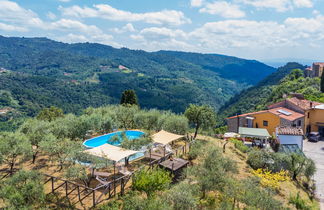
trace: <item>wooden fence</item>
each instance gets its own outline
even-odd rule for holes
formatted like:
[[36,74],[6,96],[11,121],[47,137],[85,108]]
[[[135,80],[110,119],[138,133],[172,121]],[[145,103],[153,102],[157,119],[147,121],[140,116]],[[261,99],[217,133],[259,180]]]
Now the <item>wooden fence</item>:
[[[92,208],[103,201],[114,197],[118,194],[122,196],[124,195],[126,186],[132,176],[132,174],[118,178],[106,185],[102,187],[92,188],[82,185],[60,178],[50,175],[44,173],[45,179],[44,185],[50,182],[50,193],[54,193],[57,192],[64,195],[74,206],[78,203],[83,205],[82,201],[86,199],[91,199]],[[72,193],[76,193],[76,195],[73,196]]]

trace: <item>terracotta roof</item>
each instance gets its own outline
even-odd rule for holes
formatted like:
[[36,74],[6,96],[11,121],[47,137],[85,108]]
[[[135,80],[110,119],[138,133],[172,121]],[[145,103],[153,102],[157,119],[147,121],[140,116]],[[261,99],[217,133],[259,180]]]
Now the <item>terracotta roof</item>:
[[230,117],[226,118],[227,119],[233,119],[234,118],[247,116],[256,114],[263,113],[267,112],[269,110],[264,110],[260,111],[248,113],[243,114]]
[[280,135],[294,135],[303,136],[304,134],[302,128],[294,127],[278,127],[277,130],[277,134]]
[[[248,113],[236,116],[233,116],[226,119],[231,119],[239,117],[252,116],[257,114],[266,113],[271,113],[276,115],[280,117],[281,118],[291,121],[293,121],[300,118],[304,117],[306,115],[301,114],[289,109],[282,107],[279,107],[271,109],[267,110],[264,110],[256,112]],[[291,115],[286,115],[281,112],[278,111],[281,110],[285,112],[289,112],[290,114]]]
[[[274,108],[267,111],[271,113],[272,113],[280,117],[281,118],[291,121],[293,121],[297,119],[301,118],[305,116],[304,114],[301,114],[289,109],[282,107],[276,107],[278,108]],[[280,111],[280,110],[291,114],[287,115],[286,115],[281,112]]]
[[322,62],[316,62],[312,64],[317,65],[318,65],[322,67],[323,65],[324,67],[324,63]]
[[315,102],[303,99],[299,99],[295,97],[286,99],[288,101],[299,107],[304,110],[308,110],[314,107],[315,106],[322,104],[318,102]]

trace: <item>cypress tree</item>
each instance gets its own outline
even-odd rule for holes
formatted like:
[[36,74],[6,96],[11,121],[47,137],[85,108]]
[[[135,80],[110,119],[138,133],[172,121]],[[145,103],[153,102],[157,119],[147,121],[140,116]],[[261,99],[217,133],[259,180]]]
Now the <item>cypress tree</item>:
[[121,99],[120,104],[125,105],[127,104],[132,105],[137,105],[137,106],[139,105],[138,102],[137,96],[134,90],[125,90],[122,94],[122,95]]

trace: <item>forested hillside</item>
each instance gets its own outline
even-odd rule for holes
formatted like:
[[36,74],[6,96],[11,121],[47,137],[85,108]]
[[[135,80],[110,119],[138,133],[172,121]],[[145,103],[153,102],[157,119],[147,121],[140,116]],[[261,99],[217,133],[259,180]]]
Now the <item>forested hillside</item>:
[[[272,67],[265,67],[264,64],[254,60],[248,60],[240,59],[235,57],[213,54],[185,53],[187,52],[162,51],[160,51],[156,54],[165,55],[171,55],[181,59],[201,66],[206,69],[210,70],[219,74],[221,77],[243,83],[253,84],[254,85],[263,79],[268,75],[274,72]],[[262,71],[259,70],[262,69]]]
[[[177,52],[160,52],[150,53],[138,50],[130,50],[125,48],[117,49],[104,45],[87,43],[79,44],[67,44],[50,40],[45,38],[9,38],[0,36],[0,67],[4,69],[0,74],[0,108],[11,107],[23,115],[34,116],[40,109],[53,105],[63,108],[64,111],[77,113],[84,108],[91,106],[97,107],[106,104],[119,103],[120,95],[124,89],[134,89],[138,95],[141,107],[146,108],[155,108],[183,112],[186,106],[190,103],[208,104],[217,109],[233,96],[245,88],[254,84],[276,70],[256,61],[250,61],[237,58],[219,55],[192,54]],[[191,59],[192,55],[198,59]]]
[[324,102],[324,96],[320,89],[320,78],[305,78],[302,70],[305,67],[297,63],[289,63],[282,67],[276,72],[269,76],[263,80],[255,87],[250,88],[244,91],[240,94],[234,97],[225,105],[220,109],[219,114],[219,122],[224,124],[224,119],[229,116],[232,116],[238,114],[251,112],[260,110],[265,109],[267,105],[277,102],[283,99],[283,95],[289,96],[290,93],[303,93],[306,99],[315,101]]

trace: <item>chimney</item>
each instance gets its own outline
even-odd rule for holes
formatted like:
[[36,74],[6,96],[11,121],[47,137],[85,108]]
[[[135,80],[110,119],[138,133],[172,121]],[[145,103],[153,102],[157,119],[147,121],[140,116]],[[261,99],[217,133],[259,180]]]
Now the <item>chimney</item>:
[[310,101],[310,106],[311,110],[313,107],[313,103],[314,102]]

